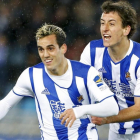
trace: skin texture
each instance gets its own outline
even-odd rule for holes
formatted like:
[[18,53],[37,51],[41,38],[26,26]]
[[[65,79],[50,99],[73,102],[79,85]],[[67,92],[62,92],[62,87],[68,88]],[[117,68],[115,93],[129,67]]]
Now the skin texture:
[[114,62],[118,62],[123,59],[126,53],[129,48],[129,43],[130,43],[128,38],[127,37],[128,33],[129,34],[131,28],[132,27],[128,26],[124,28],[122,26],[122,21],[120,17],[117,12],[111,12],[109,13],[103,13],[101,17],[101,24],[100,29],[101,35],[103,39],[104,46],[107,47],[108,47],[108,49],[110,56]]
[[[101,17],[101,25],[100,29],[103,40],[104,46],[107,47],[108,47],[109,54],[112,59],[114,62],[118,62],[122,60],[125,56],[129,48],[130,43],[128,38],[127,37],[131,29],[130,25],[124,28],[122,26],[122,21],[117,12],[112,12],[108,13],[103,13]],[[121,110],[118,115],[105,118],[93,117],[92,118],[92,122],[98,125],[108,124],[111,123],[124,122],[129,121],[140,118],[140,98],[138,97],[134,97],[135,104],[132,106],[128,108]],[[106,37],[107,36],[109,37]]]
[[65,126],[67,127],[71,127],[76,119],[73,109],[69,109],[65,111],[60,115],[60,119],[62,119],[61,124],[65,124],[63,123],[66,122]]
[[66,53],[67,48],[66,44],[63,44],[60,48],[58,44],[57,45],[56,36],[54,35],[50,35],[45,37],[44,37],[38,40],[37,42],[38,52],[40,57],[42,61],[46,67],[48,71],[51,75],[56,75],[58,76],[63,74],[67,71],[68,67],[67,61],[65,57],[64,56],[65,52]]

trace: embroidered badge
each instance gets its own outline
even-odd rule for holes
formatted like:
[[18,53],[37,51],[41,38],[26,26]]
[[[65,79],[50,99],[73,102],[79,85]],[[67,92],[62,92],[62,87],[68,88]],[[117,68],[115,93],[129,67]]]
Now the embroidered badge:
[[78,102],[81,103],[82,103],[83,99],[84,100],[82,95],[78,96],[80,97],[77,97]]
[[127,72],[126,71],[125,76],[128,81],[131,81],[131,77],[129,72]]

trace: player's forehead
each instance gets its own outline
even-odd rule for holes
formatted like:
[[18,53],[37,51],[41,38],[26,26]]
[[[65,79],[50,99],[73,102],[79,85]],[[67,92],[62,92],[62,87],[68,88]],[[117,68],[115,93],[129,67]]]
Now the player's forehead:
[[44,46],[52,44],[57,45],[56,37],[53,33],[53,35],[49,35],[44,37],[37,40],[37,46]]
[[117,12],[112,11],[107,13],[103,12],[100,19],[102,21],[120,21],[121,19],[121,18]]

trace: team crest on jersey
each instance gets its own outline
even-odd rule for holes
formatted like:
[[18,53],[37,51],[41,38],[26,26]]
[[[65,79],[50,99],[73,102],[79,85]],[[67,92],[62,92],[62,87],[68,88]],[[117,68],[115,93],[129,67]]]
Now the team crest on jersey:
[[94,79],[94,81],[97,85],[99,87],[103,85],[103,83],[102,79],[100,75],[97,75]]
[[50,93],[46,87],[41,93],[43,94],[50,95]]
[[98,70],[98,71],[103,73],[107,73],[104,67],[103,67]]
[[129,82],[131,79],[131,77],[129,72],[126,72],[125,75],[126,78]]
[[82,95],[78,96],[80,97],[77,97],[78,102],[81,103],[82,103],[83,99],[84,100]]

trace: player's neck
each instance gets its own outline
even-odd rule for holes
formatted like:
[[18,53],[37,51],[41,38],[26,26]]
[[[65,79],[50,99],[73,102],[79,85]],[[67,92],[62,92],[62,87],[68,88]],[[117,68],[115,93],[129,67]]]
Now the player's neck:
[[120,41],[122,42],[114,46],[110,47],[108,47],[108,51],[110,56],[112,60],[116,63],[120,61],[125,57],[127,52],[128,52],[130,45],[130,40],[126,39],[128,40],[122,41]]
[[58,64],[60,65],[56,68],[48,71],[50,75],[59,76],[63,75],[64,74],[65,74],[68,69],[68,63],[66,58],[64,57],[62,61],[61,60],[61,64]]

